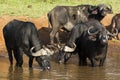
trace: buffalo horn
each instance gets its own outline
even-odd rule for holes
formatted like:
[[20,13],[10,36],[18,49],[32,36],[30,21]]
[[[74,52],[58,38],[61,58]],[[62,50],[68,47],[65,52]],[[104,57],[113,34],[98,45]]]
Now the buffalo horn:
[[114,34],[110,33],[107,29],[107,34],[114,37],[115,36],[118,34],[118,29],[117,28],[113,29],[115,30],[115,33]]
[[91,31],[90,33],[90,29],[94,28],[94,26],[92,26],[88,28],[88,34],[91,35],[96,35],[99,31],[98,29],[97,31],[92,33]]
[[54,52],[49,50],[48,48],[43,48],[38,51],[34,52],[33,53],[33,49],[36,47],[32,47],[30,50],[30,51],[32,55],[33,56],[38,57],[36,56],[48,55],[49,56],[53,54]]
[[110,5],[109,4],[109,9],[112,10],[112,6]]
[[73,52],[76,48],[76,44],[74,43],[73,42],[74,48],[71,48],[67,46],[64,47],[64,51],[67,52]]
[[36,47],[32,47],[30,50],[31,53],[33,53],[33,49]]
[[91,7],[93,6],[89,6],[88,10],[89,9],[91,11],[95,10],[97,7],[98,6]]

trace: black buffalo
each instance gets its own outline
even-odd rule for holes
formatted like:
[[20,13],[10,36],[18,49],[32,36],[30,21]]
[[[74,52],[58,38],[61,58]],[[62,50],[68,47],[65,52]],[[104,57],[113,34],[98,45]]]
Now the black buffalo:
[[42,69],[50,69],[50,63],[48,55],[52,53],[53,52],[49,49],[43,46],[43,45],[39,37],[37,30],[35,26],[32,22],[26,22],[17,20],[13,20],[11,21],[6,25],[5,26],[3,29],[3,33],[5,42],[9,57],[10,63],[12,66],[13,62],[13,58],[12,53],[14,53],[14,56],[16,60],[16,66],[21,67],[23,63],[23,51],[29,58],[29,67],[32,67],[32,65],[34,57],[36,58],[36,60]]
[[87,21],[89,19],[95,19],[99,20],[99,21],[105,17],[107,13],[111,13],[112,11],[112,7],[108,8],[110,7],[108,7],[104,4],[100,4],[96,6],[89,5],[85,5],[71,6],[57,6],[50,11],[47,16],[48,16],[49,28],[51,25],[52,29],[50,33],[50,40],[51,42],[49,43],[53,44],[54,42],[54,37],[56,37],[57,41],[60,42],[59,39],[59,33],[58,31],[62,28],[68,31],[72,31],[70,30],[72,29],[74,25],[78,24],[78,23]]
[[[108,30],[112,33],[114,33],[114,29],[117,28],[119,33],[120,31],[120,14],[115,14],[117,15],[113,16],[111,24],[108,26],[107,27]],[[117,36],[117,40],[119,40],[119,36],[117,34],[116,38]]]
[[108,31],[105,28],[99,21],[95,20],[92,20],[90,21],[76,25],[71,31],[70,37],[67,43],[66,42],[66,46],[63,48],[63,52],[61,51],[63,53],[59,53],[63,55],[63,54],[64,52],[64,56],[62,56],[61,60],[59,61],[64,62],[66,62],[70,57],[72,53],[78,53],[79,57],[79,64],[82,65],[86,65],[87,63],[87,57],[91,62],[91,66],[96,66],[95,60],[99,58],[100,61],[99,66],[103,66],[104,61],[106,57],[108,44],[108,37],[111,36],[115,36],[117,34],[117,30],[116,29],[116,34],[112,34]]

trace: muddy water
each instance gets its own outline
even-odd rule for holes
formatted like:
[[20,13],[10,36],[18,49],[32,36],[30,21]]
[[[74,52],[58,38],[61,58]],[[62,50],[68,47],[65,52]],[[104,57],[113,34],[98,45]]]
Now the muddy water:
[[[7,53],[5,54],[0,54],[0,80],[120,80],[120,53],[109,53],[111,54],[107,55],[107,58],[103,67],[95,67],[93,68],[89,66],[83,66],[85,67],[78,66],[78,60],[77,55],[73,56],[72,57],[68,62],[68,63],[64,65],[65,64],[59,64],[53,60],[51,60],[51,65],[52,67],[50,71],[42,71],[39,67],[35,61],[34,60],[33,68],[29,69],[28,66],[28,62],[27,64],[28,59],[25,55],[24,58],[24,63],[22,68],[17,68],[13,66],[9,66],[9,63]],[[14,62],[15,64],[15,61]]]

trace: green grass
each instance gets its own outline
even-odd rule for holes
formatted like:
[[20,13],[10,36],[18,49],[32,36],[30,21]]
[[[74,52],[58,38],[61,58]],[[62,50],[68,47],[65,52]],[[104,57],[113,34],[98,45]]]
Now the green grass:
[[[47,14],[51,9],[57,5],[70,5],[68,6],[73,5],[88,4],[96,5],[100,3],[104,3],[108,5],[110,4],[112,5],[114,14],[116,13],[120,13],[120,0],[0,0],[0,16],[7,15],[17,16],[21,16],[36,17],[40,17]],[[30,6],[30,8],[27,7]]]

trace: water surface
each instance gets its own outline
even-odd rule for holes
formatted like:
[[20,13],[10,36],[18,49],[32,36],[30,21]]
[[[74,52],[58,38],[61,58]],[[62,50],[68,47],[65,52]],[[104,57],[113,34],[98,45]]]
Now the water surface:
[[[7,53],[3,54],[0,54],[0,80],[119,80],[120,78],[120,53],[111,53],[108,55],[107,56],[105,63],[103,67],[90,67],[89,65],[87,66],[78,66],[78,59],[77,55],[73,56],[67,63],[68,64],[60,64],[53,60],[51,60],[51,65],[52,67],[50,71],[46,70],[47,71],[42,71],[39,67],[35,61],[34,60],[33,68],[29,68],[28,65],[28,59],[25,55],[24,58],[24,63],[22,68],[17,68],[13,66],[9,66],[9,62],[8,58]],[[15,64],[15,61],[14,62]]]

